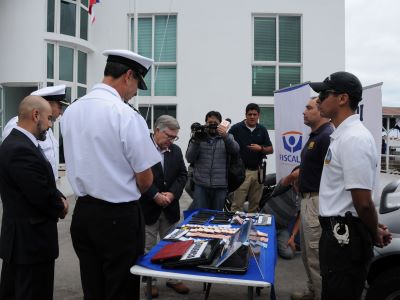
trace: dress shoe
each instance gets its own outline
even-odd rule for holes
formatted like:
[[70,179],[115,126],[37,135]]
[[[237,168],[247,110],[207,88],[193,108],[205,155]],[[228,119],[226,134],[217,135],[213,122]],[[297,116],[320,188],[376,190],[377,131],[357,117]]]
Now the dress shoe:
[[190,289],[185,285],[181,282],[175,283],[168,282],[167,281],[166,286],[171,288],[175,290],[177,293],[181,294],[185,294],[189,293]]
[[291,294],[291,300],[313,300],[315,299],[314,295],[315,294],[310,291],[305,291],[301,292],[295,292]]
[[[157,286],[153,285],[152,284],[151,291],[152,298],[156,298],[160,295],[159,294]],[[147,285],[145,285],[144,288],[144,292],[147,297]]]

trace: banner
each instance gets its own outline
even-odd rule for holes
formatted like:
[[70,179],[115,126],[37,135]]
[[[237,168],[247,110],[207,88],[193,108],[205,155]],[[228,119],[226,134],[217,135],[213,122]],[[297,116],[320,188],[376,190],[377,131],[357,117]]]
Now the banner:
[[363,88],[363,98],[359,105],[357,112],[360,116],[360,119],[363,123],[369,130],[373,136],[376,144],[378,156],[378,162],[377,169],[373,199],[376,205],[379,204],[380,198],[379,191],[380,193],[380,187],[379,176],[381,168],[381,162],[380,157],[382,141],[382,90],[381,92],[382,82],[374,85],[368,86]]
[[300,164],[301,160],[300,155],[302,148],[307,140],[311,129],[303,123],[303,112],[307,103],[310,99],[311,89],[307,83],[303,84],[283,89],[275,92],[274,97],[275,121],[275,145],[276,171],[277,181],[291,172],[294,167]]

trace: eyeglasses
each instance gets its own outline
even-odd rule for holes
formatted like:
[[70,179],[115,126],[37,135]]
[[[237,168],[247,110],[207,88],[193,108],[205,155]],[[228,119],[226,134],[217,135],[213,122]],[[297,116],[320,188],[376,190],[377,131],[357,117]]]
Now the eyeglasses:
[[327,98],[328,98],[330,94],[334,94],[337,95],[341,94],[341,93],[334,90],[325,90],[320,92],[318,97],[320,102],[322,102]]
[[179,140],[179,137],[178,136],[174,136],[169,134],[164,131],[162,132],[167,136],[168,140],[172,141],[173,142]]

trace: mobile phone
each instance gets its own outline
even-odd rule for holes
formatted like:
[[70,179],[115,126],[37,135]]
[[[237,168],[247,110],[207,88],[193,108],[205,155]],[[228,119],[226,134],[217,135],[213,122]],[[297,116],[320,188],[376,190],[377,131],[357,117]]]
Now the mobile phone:
[[226,120],[224,120],[219,124],[222,126],[226,128],[229,128],[230,124],[230,122]]

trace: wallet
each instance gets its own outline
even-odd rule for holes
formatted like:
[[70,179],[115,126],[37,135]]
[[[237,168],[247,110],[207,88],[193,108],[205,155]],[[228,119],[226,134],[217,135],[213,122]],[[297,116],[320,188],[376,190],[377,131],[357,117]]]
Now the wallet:
[[163,247],[151,258],[151,262],[153,263],[157,263],[158,264],[170,261],[175,261],[180,259],[190,247],[192,245],[194,241],[193,240],[190,240],[186,241],[181,241],[168,244]]

